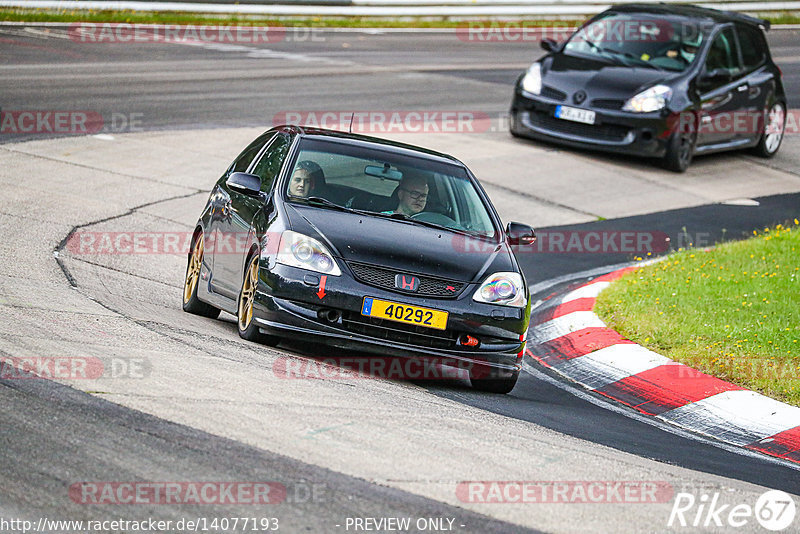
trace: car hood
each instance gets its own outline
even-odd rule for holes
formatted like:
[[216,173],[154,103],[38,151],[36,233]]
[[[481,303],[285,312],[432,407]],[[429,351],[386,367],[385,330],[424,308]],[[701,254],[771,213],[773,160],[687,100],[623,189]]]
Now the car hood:
[[466,237],[460,234],[423,226],[414,223],[337,211],[328,209],[295,205],[286,205],[292,230],[317,238],[326,244],[335,255],[347,261],[361,262],[421,274],[466,282],[481,281],[487,274],[500,271],[517,271],[506,243],[494,243]]
[[594,99],[617,99],[626,100],[642,90],[673,77],[677,74],[644,67],[628,67],[609,63],[604,61],[558,53],[551,56],[543,63],[542,78],[543,84],[567,93],[567,102],[574,102],[572,97],[576,91],[582,90],[586,93],[587,103]]

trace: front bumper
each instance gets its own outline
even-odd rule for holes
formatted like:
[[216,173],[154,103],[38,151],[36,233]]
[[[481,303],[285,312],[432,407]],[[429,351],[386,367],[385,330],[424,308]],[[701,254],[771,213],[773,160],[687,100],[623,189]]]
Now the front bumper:
[[[556,99],[533,95],[522,91],[517,86],[511,108],[511,131],[517,135],[547,141],[578,148],[584,148],[647,157],[664,157],[670,132],[667,117],[660,112],[638,114],[626,112],[619,109],[608,109],[592,106],[592,100],[587,100],[587,105],[580,106]],[[563,105],[591,110],[596,113],[595,124],[587,124],[556,118],[555,114],[556,106]],[[604,106],[621,108],[621,102],[605,101]]]
[[[320,274],[275,263],[270,269],[260,269],[259,284],[254,303],[254,319],[264,333],[285,337],[312,337],[327,344],[347,349],[360,350],[388,356],[445,358],[512,371],[519,371],[530,317],[530,303],[524,309],[478,303],[471,300],[477,284],[469,284],[454,298],[428,298],[389,291],[359,282],[344,269],[341,276],[326,278],[324,297],[318,297]],[[364,296],[445,311],[449,313],[446,330],[438,330],[360,315]],[[473,348],[461,343],[465,333],[478,339],[481,343]],[[335,320],[330,319],[329,311],[334,311]]]

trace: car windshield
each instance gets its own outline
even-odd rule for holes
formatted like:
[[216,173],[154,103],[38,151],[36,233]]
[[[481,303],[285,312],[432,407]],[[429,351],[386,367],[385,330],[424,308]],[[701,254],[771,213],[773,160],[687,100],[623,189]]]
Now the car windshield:
[[496,232],[492,219],[478,191],[462,166],[426,158],[341,142],[304,138],[301,142],[284,190],[288,202],[311,204],[322,209],[348,209],[372,216],[400,219],[483,237],[494,237]]
[[682,17],[669,17],[657,15],[636,13],[610,13],[585,25],[571,36],[564,48],[565,52],[602,58],[620,65],[630,67],[642,67],[673,71],[683,71],[693,63],[704,39],[707,28],[701,22]]

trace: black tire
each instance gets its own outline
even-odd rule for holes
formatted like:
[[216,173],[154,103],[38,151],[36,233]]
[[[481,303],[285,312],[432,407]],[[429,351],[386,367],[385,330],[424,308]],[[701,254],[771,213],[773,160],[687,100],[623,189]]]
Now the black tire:
[[511,135],[516,138],[521,138],[524,136],[517,130],[517,124],[518,118],[516,112],[511,112],[509,119],[509,131]]
[[786,105],[779,101],[772,104],[769,110],[765,115],[764,124],[764,130],[758,144],[753,150],[755,154],[763,158],[771,158],[778,152],[784,136],[786,120]]
[[240,337],[246,340],[267,345],[275,345],[280,341],[279,337],[264,334],[260,332],[259,328],[253,318],[253,312],[255,293],[258,282],[258,265],[259,259],[257,254],[254,254],[248,262],[243,277],[242,284],[237,302],[237,328]]
[[516,384],[519,376],[519,370],[513,371],[503,370],[481,366],[477,366],[472,369],[470,373],[470,381],[473,388],[480,391],[501,394],[506,394],[512,391]]
[[197,291],[200,281],[200,275],[204,252],[204,236],[201,231],[193,240],[188,259],[184,285],[183,303],[182,307],[185,312],[210,318],[215,319],[219,316],[220,310],[200,300],[197,296]]
[[696,138],[695,132],[687,132],[675,131],[667,142],[667,149],[662,162],[663,166],[669,170],[680,173],[685,172],[688,168],[692,160]]

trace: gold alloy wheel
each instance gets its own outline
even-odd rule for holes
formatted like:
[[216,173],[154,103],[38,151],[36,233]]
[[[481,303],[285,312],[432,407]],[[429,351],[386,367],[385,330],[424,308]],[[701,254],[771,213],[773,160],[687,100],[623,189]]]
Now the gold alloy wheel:
[[200,234],[195,244],[187,269],[184,288],[184,302],[185,304],[189,302],[193,295],[199,279],[202,263],[204,246],[202,233]]
[[238,313],[239,331],[245,331],[249,327],[252,320],[255,290],[257,285],[258,275],[258,259],[254,257],[250,264],[244,280],[239,300]]

